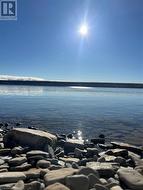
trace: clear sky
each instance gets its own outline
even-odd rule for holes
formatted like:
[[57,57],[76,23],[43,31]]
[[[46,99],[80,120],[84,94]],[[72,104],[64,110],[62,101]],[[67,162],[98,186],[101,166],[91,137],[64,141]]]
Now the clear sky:
[[[48,80],[88,81],[131,82],[143,82],[143,0],[18,0],[18,21],[0,21],[0,75],[5,75],[32,76],[44,78]],[[88,26],[88,34],[85,36],[81,36],[78,31],[81,24],[86,22]]]

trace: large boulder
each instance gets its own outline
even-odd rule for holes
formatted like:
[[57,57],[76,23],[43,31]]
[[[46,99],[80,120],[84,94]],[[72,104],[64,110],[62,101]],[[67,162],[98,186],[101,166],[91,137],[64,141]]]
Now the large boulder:
[[43,150],[47,149],[47,145],[49,145],[53,147],[55,147],[57,141],[57,137],[54,135],[50,133],[39,130],[36,130],[24,128],[15,128],[11,130],[4,136],[4,143],[6,147],[13,147],[17,145],[26,146],[30,147],[34,149],[38,149]]
[[118,170],[118,174],[120,179],[122,182],[123,183],[130,189],[135,190],[143,190],[143,176],[137,171],[133,169],[127,168],[122,168]]

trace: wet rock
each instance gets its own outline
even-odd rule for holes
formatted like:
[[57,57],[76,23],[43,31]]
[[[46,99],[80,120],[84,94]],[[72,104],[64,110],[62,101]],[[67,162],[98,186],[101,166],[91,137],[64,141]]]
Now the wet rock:
[[129,159],[130,157],[133,162],[133,166],[136,166],[143,165],[143,161],[140,156],[136,154],[129,151]]
[[64,183],[65,181],[65,177],[67,177],[67,176],[75,174],[77,171],[76,169],[70,168],[62,168],[62,169],[50,171],[44,176],[44,180],[46,185],[47,186],[54,183],[58,182],[60,183]]
[[64,150],[65,154],[67,154],[71,152],[74,152],[75,148],[84,149],[84,145],[83,141],[76,139],[69,139],[65,142],[64,146]]
[[49,161],[45,160],[39,160],[37,163],[36,167],[39,168],[46,168],[50,167],[51,163]]
[[74,154],[76,158],[80,158],[84,157],[87,152],[86,150],[78,149],[80,148],[75,148],[74,153]]
[[67,176],[66,179],[66,186],[67,186],[72,190],[78,190],[82,188],[82,190],[88,190],[89,184],[89,180],[87,176],[83,175],[75,175],[71,176]]
[[3,172],[5,173],[0,173],[0,184],[9,183],[15,183],[19,181],[20,180],[25,180],[26,178],[26,177],[23,172]]
[[53,185],[49,185],[45,190],[71,190],[69,188],[64,185],[60,183],[54,183]]
[[143,188],[143,177],[140,173],[133,169],[126,168],[122,168],[118,170],[118,174],[121,181],[122,182],[129,188],[133,190],[142,190]]
[[106,151],[106,154],[116,156],[120,156],[126,158],[128,157],[128,151],[125,149],[121,149],[117,148],[119,149],[114,149]]
[[93,169],[99,173],[100,177],[106,178],[113,177],[118,169],[119,167],[119,165],[115,163],[107,163],[93,162],[88,162],[87,165],[87,167],[89,167]]
[[21,180],[17,182],[13,188],[12,186],[12,190],[24,190],[24,182]]
[[132,145],[127,143],[115,142],[111,142],[111,144],[115,147],[128,150],[137,154],[142,155],[143,151],[143,149],[140,147]]
[[26,162],[27,160],[27,158],[25,157],[17,157],[15,158],[14,158],[8,161],[9,165],[12,166],[17,166],[22,164]]
[[91,139],[91,142],[95,144],[104,144],[105,143],[105,139],[103,138],[93,138],[95,139]]
[[113,145],[109,143],[105,143],[107,144],[98,144],[98,145],[100,148],[105,150],[106,149],[112,149],[113,147]]
[[87,148],[87,157],[93,157],[94,155],[98,155],[98,149],[96,148]]
[[46,145],[48,144],[52,146],[53,147],[55,147],[57,141],[57,137],[54,135],[47,132],[41,131],[42,130],[37,130],[21,128],[15,128],[11,130],[4,136],[4,143],[6,147],[12,147],[17,144],[19,147],[19,145],[24,146],[28,146],[34,149],[37,149],[44,150],[45,146]]

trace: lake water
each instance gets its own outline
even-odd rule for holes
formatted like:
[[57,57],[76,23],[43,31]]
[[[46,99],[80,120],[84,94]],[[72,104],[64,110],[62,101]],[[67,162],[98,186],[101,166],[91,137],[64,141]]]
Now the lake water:
[[68,133],[80,131],[82,134],[83,138],[92,138],[97,136],[102,133],[106,136],[108,140],[120,140],[134,144],[143,145],[143,89],[98,88],[88,88],[66,87],[57,87],[27,86],[6,86],[2,85],[0,88],[0,122],[7,122],[13,126],[17,122],[21,122],[23,126],[35,126],[39,128],[48,130],[52,132],[61,133]]

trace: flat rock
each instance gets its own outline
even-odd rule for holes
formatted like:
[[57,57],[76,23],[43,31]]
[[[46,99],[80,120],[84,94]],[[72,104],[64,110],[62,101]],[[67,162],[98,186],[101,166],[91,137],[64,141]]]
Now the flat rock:
[[91,168],[98,172],[101,178],[102,177],[108,177],[106,178],[114,176],[115,172],[119,169],[119,165],[116,163],[107,163],[93,162],[87,162],[87,167]]
[[73,162],[78,163],[80,160],[78,158],[66,157],[59,157],[59,160],[63,161],[67,163],[71,163],[72,165]]
[[77,190],[81,189],[84,190],[88,190],[89,186],[89,180],[87,176],[83,175],[75,175],[71,176],[67,176],[66,179],[66,186],[67,186],[72,190]]
[[133,169],[126,168],[123,168],[119,169],[117,173],[118,173],[120,179],[129,189],[136,190],[143,190],[143,176],[137,171]]
[[26,178],[26,177],[23,172],[3,172],[5,173],[0,173],[0,184],[9,183],[15,183],[19,181],[20,180],[25,180]]
[[39,130],[30,129],[24,128],[15,128],[11,130],[4,136],[4,143],[6,147],[12,147],[18,145],[23,146],[27,146],[32,148],[35,149],[45,150],[45,146],[48,144],[53,147],[55,147],[57,141],[57,137],[54,135],[50,133]]
[[112,149],[107,151],[106,154],[116,156],[127,157],[128,155],[128,151],[125,149],[115,148],[117,149]]
[[27,152],[26,156],[29,158],[29,157],[33,157],[34,160],[34,156],[39,156],[38,160],[40,158],[48,158],[49,157],[49,153],[43,151],[37,150],[34,150]]
[[53,185],[49,185],[45,190],[71,190],[69,188],[64,185],[60,183],[54,183]]
[[115,147],[123,149],[126,149],[140,155],[142,155],[143,151],[143,149],[140,147],[132,145],[127,143],[115,142],[111,142],[111,144]]
[[65,179],[66,176],[67,178],[67,176],[75,174],[77,171],[76,169],[70,168],[61,168],[61,169],[49,171],[44,177],[44,179],[46,186],[47,186],[54,183],[58,182],[60,183],[64,183]]
[[22,164],[26,162],[27,160],[27,158],[25,157],[17,157],[15,158],[14,158],[10,160],[8,161],[10,162],[8,162],[10,166],[17,166]]
[[17,166],[14,166],[9,168],[10,171],[25,171],[31,168],[32,167],[31,164],[25,163]]

